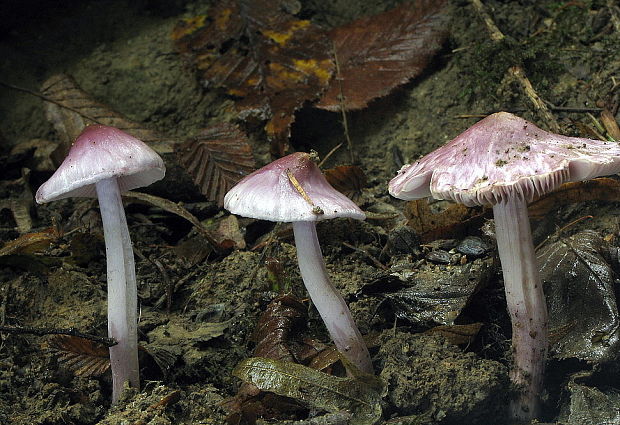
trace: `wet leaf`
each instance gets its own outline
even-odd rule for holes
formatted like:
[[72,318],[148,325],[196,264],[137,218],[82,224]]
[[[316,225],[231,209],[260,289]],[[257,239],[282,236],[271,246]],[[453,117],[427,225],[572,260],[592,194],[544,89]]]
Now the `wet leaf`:
[[0,256],[3,256],[19,254],[31,254],[43,251],[47,249],[58,240],[60,234],[55,227],[50,227],[40,232],[25,234],[14,240],[6,243],[0,250]]
[[[298,298],[291,295],[281,295],[272,300],[260,317],[257,325],[252,336],[252,341],[256,343],[253,355],[265,358],[272,358],[278,360],[295,361],[296,357],[293,351],[293,339],[305,325],[307,317],[307,309]],[[261,390],[250,382],[244,382],[240,387],[236,395],[226,400],[223,406],[229,413],[229,423],[235,422],[232,418],[253,416],[260,417],[273,416],[274,403],[283,402],[276,395],[266,400],[260,397]]]
[[178,151],[181,164],[192,177],[195,184],[199,186],[201,193],[210,200],[217,201],[218,205],[222,207],[225,194],[242,178],[255,170],[255,163],[250,145],[246,135],[235,125],[223,123],[203,130],[199,136],[189,140],[179,147]]
[[100,376],[110,368],[109,349],[104,345],[85,338],[68,335],[55,335],[49,338],[46,349],[50,352],[57,358],[60,364],[78,376],[87,377],[95,377]]
[[615,283],[615,275],[611,266],[610,248],[596,232],[588,230],[542,246],[537,252],[540,271],[549,312],[550,338],[554,355],[559,358],[575,358],[592,361],[602,361],[616,359],[620,348],[620,320],[614,291]]
[[493,259],[478,259],[464,265],[454,265],[449,268],[436,266],[428,264],[424,267],[418,267],[407,261],[394,263],[389,271],[382,274],[363,289],[364,293],[378,293],[385,297],[396,317],[421,326],[430,327],[438,325],[453,325],[474,294],[488,284],[493,271]]
[[306,101],[316,99],[327,85],[332,74],[331,44],[326,34],[307,20],[300,20],[289,14],[278,0],[243,0],[237,1],[225,0],[210,9],[208,15],[191,18],[178,24],[172,35],[178,49],[198,71],[201,80],[206,86],[224,88],[228,94],[237,98],[236,105],[244,117],[251,115],[268,120],[265,130],[273,142],[272,151],[280,156],[284,154],[291,124],[294,119],[294,112]]
[[444,337],[453,344],[458,345],[466,345],[471,343],[475,338],[482,327],[482,323],[474,323],[470,324],[462,325],[438,326],[434,327],[424,332],[424,334],[431,335],[439,335]]
[[[481,208],[468,208],[461,204],[453,203],[436,203],[431,206],[426,198],[413,201],[407,202],[404,213],[407,220],[407,225],[413,229],[420,237],[421,243],[427,243],[439,239],[444,239],[459,238],[468,234],[468,230],[474,228],[479,228],[483,222],[484,216],[484,210]],[[443,210],[437,211],[433,211],[437,205],[446,206]]]
[[325,374],[305,366],[288,362],[258,357],[243,360],[233,371],[234,375],[246,382],[250,382],[262,390],[274,392],[280,395],[297,399],[314,407],[332,412],[347,411],[353,414],[351,422],[360,425],[369,425],[377,423],[381,416],[381,396],[379,391],[366,383],[352,378],[343,378]]
[[336,348],[332,346],[322,351],[314,357],[308,365],[310,368],[315,369],[320,371],[324,371],[340,361],[341,357],[340,353]]
[[307,308],[299,299],[291,295],[284,295],[278,297],[271,301],[266,309],[260,317],[256,328],[252,336],[252,340],[256,343],[256,347],[254,351],[254,356],[290,361],[294,361],[295,357],[289,347],[291,343],[290,339],[298,334],[299,330],[304,328],[307,317]]
[[338,166],[334,168],[325,170],[324,174],[328,182],[337,190],[353,200],[358,200],[367,184],[367,179],[363,170],[357,166],[346,166]]
[[87,93],[80,88],[72,77],[64,74],[55,74],[44,82],[41,89],[41,93],[56,103],[46,102],[46,110],[47,118],[53,125],[62,140],[63,150],[59,158],[64,158],[74,140],[78,137],[86,125],[96,123],[116,127],[145,142],[160,154],[172,152],[173,147],[177,142],[126,118],[119,113],[114,111],[108,106],[96,101]]
[[576,182],[566,183],[562,185],[555,191],[541,197],[528,205],[528,213],[531,219],[537,220],[541,220],[551,212],[561,206],[579,202],[590,201],[620,201],[620,182],[614,179],[604,177],[582,182]]
[[620,395],[616,389],[609,385],[601,384],[597,387],[593,386],[596,380],[590,379],[593,372],[586,372],[582,371],[572,375],[567,385],[570,395],[570,402],[561,422],[567,425],[614,424],[618,423],[618,407],[620,404]]
[[340,72],[339,79],[332,80],[330,86],[316,106],[323,109],[339,110],[341,104],[340,95],[344,96],[343,104],[346,110],[362,109],[373,99],[387,95],[393,88],[420,74],[441,47],[448,32],[447,2],[443,0],[420,0],[415,2],[404,3],[396,8],[381,14],[359,19],[347,25],[335,29],[329,34],[335,46]]

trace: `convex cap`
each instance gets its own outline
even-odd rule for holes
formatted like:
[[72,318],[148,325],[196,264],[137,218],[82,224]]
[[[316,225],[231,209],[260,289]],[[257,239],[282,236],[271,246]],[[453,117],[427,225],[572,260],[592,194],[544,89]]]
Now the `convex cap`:
[[499,203],[509,196],[518,196],[526,202],[530,202],[536,197],[555,189],[565,182],[584,180],[620,172],[620,147],[619,143],[563,136],[544,131],[528,121],[506,112],[499,112],[486,117],[445,145],[412,164],[404,166],[389,183],[389,193],[397,198],[409,200],[432,196],[437,199],[452,200],[469,206]]
[[38,203],[42,203],[72,197],[97,197],[95,185],[98,181],[113,177],[118,178],[118,182],[121,193],[139,187],[143,187],[161,179],[165,176],[165,166],[160,156],[146,144],[132,136],[116,128],[102,125],[92,125],[85,128],[72,145],[66,158],[49,180],[42,185],[38,190],[35,198]]
[[245,177],[225,195],[224,207],[231,212],[241,216],[265,220],[285,222],[306,221],[316,221],[340,217],[345,217],[363,220],[366,216],[359,207],[343,194],[337,191],[328,183],[308,153],[298,152],[279,159]]

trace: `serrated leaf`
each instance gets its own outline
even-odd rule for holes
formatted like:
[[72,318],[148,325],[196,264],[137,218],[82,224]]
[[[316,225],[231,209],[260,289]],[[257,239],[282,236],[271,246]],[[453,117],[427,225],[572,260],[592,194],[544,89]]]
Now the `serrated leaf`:
[[85,338],[69,335],[53,335],[48,342],[48,351],[54,354],[60,364],[78,376],[89,377],[100,376],[110,368],[109,349],[104,345]]
[[210,200],[217,201],[219,206],[223,205],[224,196],[239,180],[256,169],[252,149],[245,134],[235,125],[223,123],[205,129],[195,138],[187,141],[178,150],[181,164],[193,178],[195,184],[199,186],[201,193]]
[[351,412],[353,416],[351,422],[360,425],[371,425],[377,423],[381,416],[380,393],[371,385],[356,379],[332,376],[299,364],[258,357],[243,360],[233,371],[234,376],[255,385],[260,389],[298,400],[317,408],[332,412],[346,411]]
[[339,78],[334,79],[316,106],[328,110],[339,110],[342,103],[346,111],[364,108],[373,99],[386,95],[395,87],[405,83],[422,72],[435,54],[440,49],[447,34],[448,15],[445,0],[420,0],[415,2],[404,3],[396,8],[381,14],[359,19],[347,25],[336,28],[329,34],[335,46],[340,72]]
[[172,152],[173,147],[177,142],[126,118],[106,105],[96,101],[92,96],[81,89],[73,78],[64,74],[56,74],[45,81],[41,88],[41,93],[54,102],[46,102],[46,114],[48,119],[53,125],[62,140],[65,155],[71,144],[79,135],[86,125],[96,123],[118,128],[145,142],[160,154]]

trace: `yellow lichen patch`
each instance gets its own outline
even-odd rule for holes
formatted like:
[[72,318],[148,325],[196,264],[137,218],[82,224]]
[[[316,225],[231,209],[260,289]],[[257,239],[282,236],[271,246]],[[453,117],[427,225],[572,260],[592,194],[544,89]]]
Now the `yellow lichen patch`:
[[243,97],[247,95],[247,93],[246,91],[239,88],[237,89],[231,89],[233,88],[229,89],[228,88],[227,92],[229,95],[234,96]]
[[270,86],[279,87],[284,87],[287,83],[294,82],[294,83],[299,82],[303,80],[303,75],[296,71],[285,67],[278,63],[269,63],[269,69],[272,76],[267,76],[267,82]]
[[318,78],[321,84],[327,84],[331,77],[331,72],[332,64],[331,60],[327,59],[321,60],[320,62],[315,59],[310,59],[306,60],[300,59],[293,59],[293,63],[295,68],[307,74],[314,75]]
[[289,27],[286,32],[282,32],[274,31],[267,29],[262,29],[261,33],[276,43],[281,46],[285,45],[288,40],[294,35],[294,33],[300,29],[304,29],[310,25],[310,21],[306,20],[297,20],[289,22]]
[[216,17],[215,22],[217,29],[221,31],[225,31],[228,27],[232,13],[232,9],[226,8],[228,9],[223,9],[220,14]]
[[207,15],[199,15],[194,17],[183,19],[174,29],[172,33],[171,38],[176,41],[186,36],[191,34],[204,26],[206,21]]

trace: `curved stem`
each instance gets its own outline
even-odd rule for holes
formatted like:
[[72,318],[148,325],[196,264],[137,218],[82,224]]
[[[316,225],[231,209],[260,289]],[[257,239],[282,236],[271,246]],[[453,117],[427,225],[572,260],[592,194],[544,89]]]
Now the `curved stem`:
[[511,403],[511,413],[514,419],[527,422],[538,416],[548,344],[548,328],[547,309],[532,239],[526,202],[516,199],[511,199],[493,206],[498,250],[502,266],[507,304],[512,324],[513,368],[511,372],[511,379],[520,389],[519,397]]
[[345,302],[343,298],[332,284],[328,276],[317,236],[315,222],[293,222],[293,228],[301,275],[311,299],[323,320],[338,350],[359,369],[367,373],[373,373],[369,352]]
[[108,335],[119,343],[115,346],[110,347],[110,357],[113,382],[113,402],[117,401],[123,389],[124,382],[128,380],[132,387],[139,388],[139,374],[137,340],[137,290],[133,252],[118,184],[116,178],[112,178],[99,181],[96,185],[102,219],[106,249],[108,293]]

